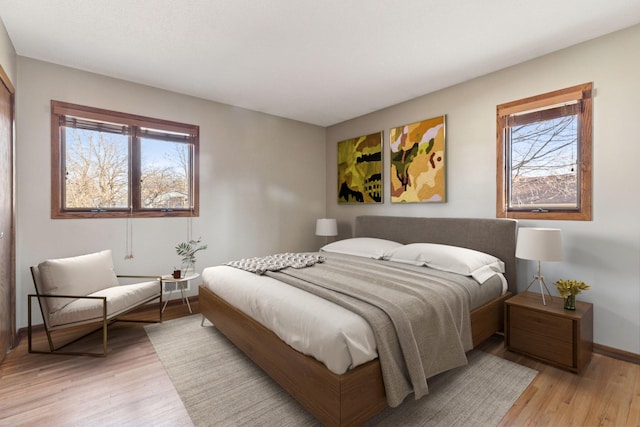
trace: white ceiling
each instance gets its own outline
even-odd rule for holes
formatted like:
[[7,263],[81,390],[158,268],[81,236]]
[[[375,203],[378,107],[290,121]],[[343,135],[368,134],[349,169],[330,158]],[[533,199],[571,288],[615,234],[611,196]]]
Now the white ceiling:
[[331,125],[417,97],[640,22],[640,0],[89,0],[0,0],[0,15],[19,55],[33,58],[322,126]]

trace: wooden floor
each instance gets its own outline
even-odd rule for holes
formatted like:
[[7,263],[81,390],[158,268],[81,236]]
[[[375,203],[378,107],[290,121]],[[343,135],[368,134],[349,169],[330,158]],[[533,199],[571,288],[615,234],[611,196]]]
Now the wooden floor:
[[[8,354],[0,366],[0,426],[189,426],[193,425],[176,391],[145,332],[143,323],[116,323],[110,326],[108,332],[108,357],[66,356],[27,353],[27,337],[22,339],[17,347]],[[103,351],[100,333],[89,336],[68,349],[98,352]],[[189,315],[188,307],[177,302],[169,304],[164,313],[164,321]],[[46,350],[46,339],[42,331],[34,341],[34,349]],[[158,311],[144,312],[135,317],[151,320],[158,318]],[[198,313],[198,306],[196,302],[192,304],[193,313]]]
[[502,420],[500,426],[640,426],[640,365],[594,353],[590,362],[579,375],[535,361],[527,357],[505,350],[503,337],[495,335],[479,346],[481,350],[534,369],[540,372]]
[[[26,338],[0,363],[0,425],[40,426],[97,425],[140,426],[187,426],[192,424],[184,407],[144,331],[143,324],[115,323],[109,330],[109,352],[106,358],[43,355],[28,353]],[[503,419],[499,426],[640,426],[640,366],[601,355],[595,354],[584,372],[578,375],[551,367],[505,350],[501,336],[494,336],[480,346],[481,350],[532,368],[540,372]],[[178,303],[167,306],[165,320],[189,315],[187,307]],[[100,338],[96,336],[82,342],[82,346],[93,346],[95,350],[100,351]],[[139,315],[152,319],[154,312]],[[35,345],[42,346],[45,342],[39,337]],[[199,311],[196,301],[192,306],[195,314]]]

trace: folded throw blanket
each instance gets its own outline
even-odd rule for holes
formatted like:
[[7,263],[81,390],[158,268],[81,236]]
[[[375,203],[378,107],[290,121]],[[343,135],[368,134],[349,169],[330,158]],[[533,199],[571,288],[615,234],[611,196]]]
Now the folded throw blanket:
[[297,269],[311,266],[317,263],[321,263],[325,261],[324,257],[316,254],[300,253],[284,253],[261,257],[248,258],[229,262],[224,264],[257,274],[262,275],[268,271],[278,271],[288,267],[296,268]]
[[428,394],[427,379],[440,373],[467,363],[465,352],[473,347],[472,342],[468,291],[464,285],[464,281],[473,280],[464,276],[416,266],[400,266],[389,262],[329,253],[325,253],[326,262],[309,269],[287,269],[265,273],[266,275],[319,296],[348,309],[361,316],[370,324],[374,333],[385,387],[387,402],[390,407],[397,407],[412,391],[416,399]]

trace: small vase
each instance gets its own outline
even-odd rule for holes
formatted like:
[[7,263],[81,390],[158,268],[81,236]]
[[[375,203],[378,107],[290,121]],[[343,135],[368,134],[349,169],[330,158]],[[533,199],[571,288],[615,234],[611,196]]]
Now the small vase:
[[181,268],[182,278],[184,278],[194,273],[195,271],[195,262],[191,261],[183,261],[181,265]]
[[576,308],[576,300],[575,295],[570,295],[564,298],[564,309],[571,310],[575,310]]

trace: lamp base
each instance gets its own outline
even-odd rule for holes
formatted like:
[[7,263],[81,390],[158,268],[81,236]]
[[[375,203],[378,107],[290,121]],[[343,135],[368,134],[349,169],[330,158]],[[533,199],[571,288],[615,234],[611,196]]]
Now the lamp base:
[[538,281],[540,288],[542,299],[543,305],[547,306],[546,305],[546,302],[544,293],[544,289],[546,289],[550,299],[553,300],[553,297],[546,284],[543,276],[537,275],[538,276],[534,276],[532,280],[528,286],[525,290],[525,292],[531,287],[536,280]]

